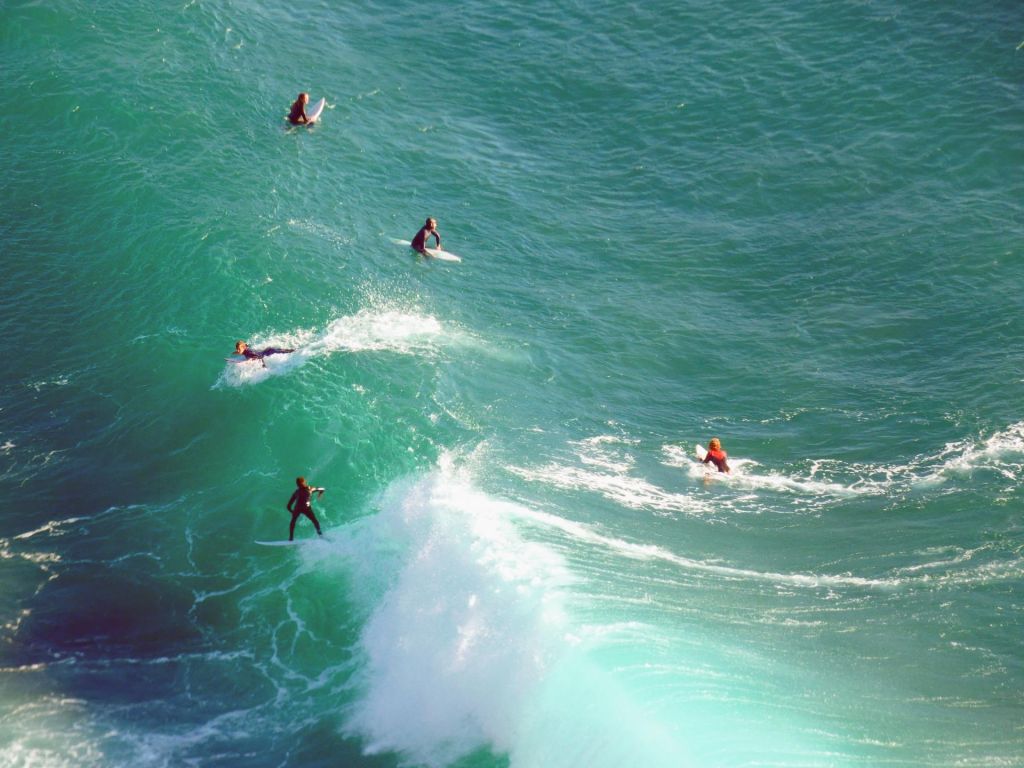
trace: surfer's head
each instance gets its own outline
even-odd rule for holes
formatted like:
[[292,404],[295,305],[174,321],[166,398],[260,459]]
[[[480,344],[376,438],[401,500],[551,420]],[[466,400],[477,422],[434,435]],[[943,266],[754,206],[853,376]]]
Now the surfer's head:
[[719,438],[715,437],[710,440],[708,446],[709,450],[721,450],[721,443]]
[[298,96],[297,101],[304,105],[309,102],[309,94],[305,92],[300,92]]
[[307,484],[305,478],[302,476],[300,476],[296,478],[296,485],[301,488],[306,486]]
[[235,344],[235,354],[242,354],[247,347],[247,343],[242,340],[237,340]]
[[432,218],[427,218],[425,224],[427,228],[432,229],[436,228],[437,224],[436,219]]

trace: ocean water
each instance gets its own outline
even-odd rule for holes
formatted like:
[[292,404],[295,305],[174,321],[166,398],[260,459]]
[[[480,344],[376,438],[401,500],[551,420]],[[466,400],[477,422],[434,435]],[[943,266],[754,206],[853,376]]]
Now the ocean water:
[[[796,766],[1024,766],[1024,352],[1024,111],[1020,5],[920,2],[427,2],[11,0],[0,5],[3,373],[0,390],[0,767],[77,766],[625,767]],[[287,502],[299,474],[328,490],[315,506],[327,535],[300,519],[295,548],[257,546],[287,537]],[[402,245],[430,215],[461,264],[423,260]],[[289,130],[281,118],[300,89],[328,102],[319,126]],[[261,365],[225,362],[236,339],[297,349]],[[708,475],[693,457],[713,435],[722,439],[734,472]]]

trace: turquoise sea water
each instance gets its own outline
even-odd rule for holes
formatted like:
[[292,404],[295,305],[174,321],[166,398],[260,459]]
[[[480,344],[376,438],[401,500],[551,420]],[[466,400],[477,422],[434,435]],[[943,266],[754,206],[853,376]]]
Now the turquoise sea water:
[[[1016,2],[973,7],[924,2],[388,3],[16,0],[0,5],[3,372],[0,399],[0,766],[515,766],[1024,766],[1024,415],[1021,410],[1024,201],[1024,27]],[[286,502],[300,473],[329,490],[316,507],[328,535],[292,549],[254,544],[287,537]],[[425,261],[401,246],[430,214],[461,264]],[[281,118],[300,89],[329,102],[320,126],[287,130]],[[225,363],[236,339],[299,350],[261,366]],[[708,478],[693,455],[719,435],[735,472]]]

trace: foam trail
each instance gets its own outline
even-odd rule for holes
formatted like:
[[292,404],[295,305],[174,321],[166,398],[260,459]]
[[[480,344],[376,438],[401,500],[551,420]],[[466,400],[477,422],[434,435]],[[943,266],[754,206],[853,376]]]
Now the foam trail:
[[[560,765],[620,766],[625,754],[647,766],[687,765],[684,749],[658,720],[642,714],[627,692],[618,689],[607,674],[589,662],[567,608],[567,589],[574,581],[560,557],[551,547],[523,539],[513,523],[525,510],[481,493],[447,469],[423,479],[395,485],[380,502],[380,514],[365,520],[352,535],[364,577],[372,584],[375,574],[395,574],[379,584],[359,645],[365,660],[359,682],[360,694],[345,729],[363,739],[368,752],[397,751],[412,763],[443,767],[483,747],[509,756],[511,766]],[[580,706],[610,696],[615,698],[604,708]]]
[[665,465],[685,469],[689,478],[700,479],[709,476],[738,487],[749,489],[763,489],[781,492],[842,497],[883,494],[886,489],[884,484],[859,480],[854,484],[846,485],[817,478],[816,474],[823,465],[820,461],[814,464],[808,476],[791,476],[778,472],[758,473],[753,470],[761,466],[756,460],[733,457],[729,457],[730,473],[709,472],[707,466],[698,462],[684,448],[677,445],[666,445],[662,447]]
[[272,355],[265,358],[263,366],[257,361],[239,363],[227,362],[214,386],[240,386],[259,383],[273,376],[284,375],[305,364],[314,357],[327,356],[336,352],[392,351],[401,354],[414,354],[432,349],[444,334],[441,323],[433,316],[401,311],[383,311],[364,309],[353,315],[335,319],[319,334],[309,331],[298,331],[255,338],[250,345],[255,349],[271,346],[294,348],[294,353]]

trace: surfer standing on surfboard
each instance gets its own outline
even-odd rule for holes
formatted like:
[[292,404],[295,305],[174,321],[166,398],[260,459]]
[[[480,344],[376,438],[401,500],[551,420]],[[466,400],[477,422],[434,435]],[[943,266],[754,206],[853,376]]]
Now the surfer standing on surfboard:
[[266,364],[262,358],[274,354],[288,354],[294,352],[294,349],[285,349],[274,347],[267,347],[259,352],[254,351],[248,347],[247,342],[240,340],[236,341],[234,354],[243,356],[248,360],[259,360],[265,368]]
[[292,495],[285,508],[292,514],[289,530],[289,541],[293,541],[295,526],[299,515],[304,515],[312,521],[316,529],[318,535],[322,535],[320,524],[313,512],[311,505],[312,494],[316,492],[321,499],[325,489],[312,487],[308,485],[304,477],[300,476],[296,478],[297,489]]
[[432,218],[427,218],[425,224],[417,233],[411,241],[411,248],[426,256],[430,255],[426,251],[426,245],[427,239],[431,236],[435,237],[437,249],[441,250],[441,238],[436,229],[437,225],[436,219]]
[[309,94],[305,92],[301,92],[291,107],[290,112],[287,118],[293,125],[307,124],[309,119],[305,112],[305,107],[309,101]]
[[702,463],[706,464],[710,462],[714,463],[719,472],[729,473],[730,469],[726,460],[726,453],[722,450],[720,439],[716,437],[711,439],[708,445],[707,453]]

